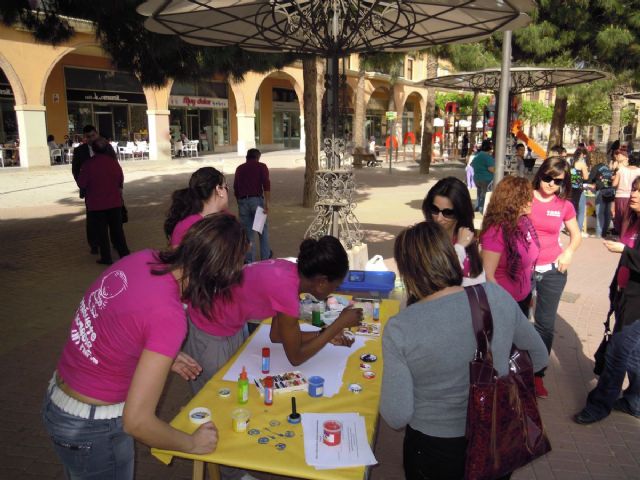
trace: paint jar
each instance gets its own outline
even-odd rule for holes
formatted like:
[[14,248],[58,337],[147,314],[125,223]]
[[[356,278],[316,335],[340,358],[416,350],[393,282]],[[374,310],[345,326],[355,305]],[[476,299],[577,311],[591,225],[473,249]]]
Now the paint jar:
[[325,445],[330,446],[337,446],[341,444],[341,439],[342,423],[334,420],[330,420],[323,423],[323,441]]
[[325,310],[324,306],[324,302],[318,302],[313,305],[312,310],[312,326],[322,327],[325,324],[322,320],[322,314]]
[[198,407],[191,410],[189,414],[189,418],[192,423],[197,425],[201,425],[211,421],[211,412],[208,408],[202,407]]
[[243,408],[239,408],[232,411],[232,428],[234,432],[239,433],[246,432],[250,417],[250,413],[249,410]]
[[309,384],[308,389],[309,396],[314,397],[323,397],[324,378],[317,376],[313,376],[308,379]]

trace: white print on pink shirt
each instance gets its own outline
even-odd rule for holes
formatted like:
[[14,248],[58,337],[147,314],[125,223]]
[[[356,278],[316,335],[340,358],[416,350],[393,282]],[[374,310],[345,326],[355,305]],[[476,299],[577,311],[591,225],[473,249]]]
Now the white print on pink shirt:
[[126,276],[123,271],[117,270],[110,273],[104,277],[99,288],[88,295],[88,306],[82,298],[74,319],[75,328],[71,329],[71,340],[76,344],[83,355],[91,362],[96,365],[100,362],[92,353],[92,348],[97,336],[94,330],[92,322],[98,315],[100,310],[103,310],[108,304],[107,300],[115,297],[126,290],[128,284]]
[[546,215],[550,217],[561,217],[561,211],[553,210],[547,210]]

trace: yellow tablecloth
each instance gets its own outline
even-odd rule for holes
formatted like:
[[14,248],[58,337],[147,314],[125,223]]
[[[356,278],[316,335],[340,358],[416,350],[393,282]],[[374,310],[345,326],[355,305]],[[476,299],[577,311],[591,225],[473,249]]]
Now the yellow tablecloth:
[[[302,426],[289,424],[286,419],[290,412],[291,396],[295,396],[299,413],[357,412],[365,417],[369,443],[373,443],[378,414],[382,369],[381,337],[368,340],[363,348],[351,354],[347,363],[340,392],[332,398],[311,398],[306,391],[274,395],[274,404],[266,407],[255,386],[250,385],[249,402],[245,405],[238,405],[236,384],[221,380],[244,347],[222,368],[173,420],[170,424],[177,429],[191,433],[198,428],[188,420],[188,412],[195,407],[208,407],[212,412],[213,420],[219,431],[219,441],[216,451],[207,455],[192,455],[181,452],[152,449],[152,454],[167,465],[174,456],[224,465],[307,479],[363,479],[364,467],[328,470],[317,470],[305,463]],[[248,409],[251,413],[249,428],[260,429],[261,435],[252,436],[247,433],[236,433],[232,430],[231,411],[240,407]],[[378,356],[378,360],[372,364],[372,371],[377,372],[374,379],[365,379],[359,366],[362,353],[372,353]],[[383,300],[380,313],[382,327],[399,309],[399,303],[394,300]],[[351,393],[348,389],[350,383],[358,383],[364,388],[360,394]],[[291,439],[264,431],[265,427],[282,435],[288,429],[296,435]],[[258,437],[266,434],[274,436],[267,444],[258,444]],[[229,388],[232,394],[226,398],[218,396],[218,390],[222,388]],[[284,443],[286,447],[283,451],[276,448],[276,443]],[[278,426],[270,427],[272,420],[280,422]]]

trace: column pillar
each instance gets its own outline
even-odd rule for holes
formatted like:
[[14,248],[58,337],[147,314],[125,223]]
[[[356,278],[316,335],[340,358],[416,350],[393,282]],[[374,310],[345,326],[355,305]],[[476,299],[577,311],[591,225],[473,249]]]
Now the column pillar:
[[149,135],[149,156],[150,160],[171,160],[171,153],[169,120],[170,110],[147,110]]
[[300,115],[300,144],[299,151],[303,153],[306,152],[306,143],[305,145],[306,139],[305,135],[304,122],[304,115]]
[[251,148],[255,148],[255,113],[236,113],[238,129],[237,152],[238,156],[242,157],[246,156],[247,151]]
[[20,145],[19,149],[20,155],[20,166],[29,168],[38,167],[50,167],[51,163],[47,141],[46,114],[46,107],[42,105],[16,105],[15,107]]

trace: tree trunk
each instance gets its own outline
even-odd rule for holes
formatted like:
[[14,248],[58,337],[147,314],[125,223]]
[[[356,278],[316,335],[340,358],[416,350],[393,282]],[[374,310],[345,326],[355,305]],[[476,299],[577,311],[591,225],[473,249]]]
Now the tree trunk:
[[303,206],[308,208],[313,206],[316,200],[315,181],[315,174],[318,169],[319,162],[318,123],[318,104],[317,85],[318,71],[316,57],[305,57],[303,60],[303,98],[304,112],[305,150],[305,168],[303,198]]
[[[430,165],[432,161],[433,147],[433,126],[435,110],[435,88],[428,88],[427,93],[426,110],[424,116],[423,128],[421,144],[420,169],[420,174],[428,174],[430,170]],[[437,57],[430,54],[427,59],[427,78],[432,78],[437,76],[437,68],[438,66]]]
[[[359,69],[355,97],[355,107],[354,130],[354,136],[353,138],[355,147],[359,147],[364,148],[366,144],[365,133],[365,104],[364,100],[365,94],[365,71],[363,65],[361,64]],[[362,57],[360,57],[360,62],[362,63]]]
[[565,124],[567,109],[567,98],[565,97],[556,96],[550,130],[549,141],[547,148],[547,155],[553,146],[558,145],[563,146],[563,131]]
[[621,95],[612,94],[610,97],[611,103],[612,116],[608,140],[607,145],[609,145],[616,140],[620,140],[622,136],[621,133],[621,112],[624,105],[624,97]]

